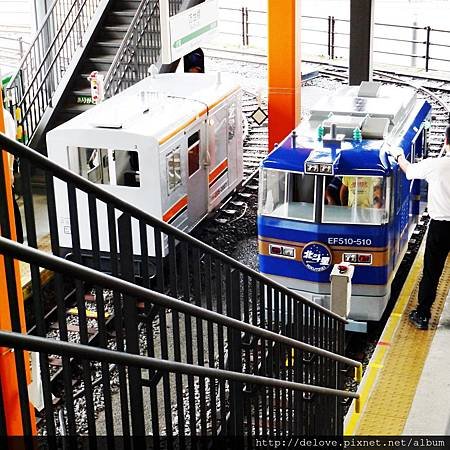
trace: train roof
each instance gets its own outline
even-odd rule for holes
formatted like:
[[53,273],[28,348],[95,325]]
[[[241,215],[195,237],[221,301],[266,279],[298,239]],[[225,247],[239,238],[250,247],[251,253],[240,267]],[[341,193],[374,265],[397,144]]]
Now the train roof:
[[213,108],[230,95],[241,88],[232,75],[225,73],[210,73],[206,74],[190,73],[171,73],[169,74],[158,74],[140,81],[131,87],[93,107],[51,131],[50,133],[64,132],[68,130],[106,130],[110,132],[125,133],[153,138],[161,143],[169,138],[176,132],[187,126],[197,118]]
[[[306,162],[333,165],[333,175],[389,176],[394,161],[386,156],[385,145],[402,146],[407,153],[415,136],[430,113],[431,107],[427,102],[417,99],[414,89],[385,86],[381,86],[375,83],[364,83],[359,87],[346,87],[331,96],[321,99],[316,106],[312,108],[309,120],[305,120],[295,131],[295,147],[293,147],[293,137],[289,136],[261,162],[264,168],[291,171],[304,172]],[[362,139],[354,138],[353,134],[356,127],[361,134]],[[332,125],[336,128],[336,135],[332,140],[330,133]],[[321,126],[325,136],[319,138],[318,130]]]

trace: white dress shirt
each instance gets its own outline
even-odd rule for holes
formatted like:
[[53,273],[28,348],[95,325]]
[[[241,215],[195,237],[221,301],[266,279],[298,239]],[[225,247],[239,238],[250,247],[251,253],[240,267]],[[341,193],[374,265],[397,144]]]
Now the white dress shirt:
[[425,179],[428,183],[428,211],[431,219],[450,221],[450,156],[445,156],[438,158],[427,158],[417,163],[411,164],[407,167],[406,174],[407,179]]

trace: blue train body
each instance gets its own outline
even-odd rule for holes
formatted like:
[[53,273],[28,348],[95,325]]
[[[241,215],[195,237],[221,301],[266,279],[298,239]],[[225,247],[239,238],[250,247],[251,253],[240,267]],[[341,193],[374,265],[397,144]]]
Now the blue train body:
[[344,261],[355,265],[352,283],[352,295],[349,318],[357,321],[380,320],[389,298],[392,280],[407,247],[410,232],[419,212],[420,183],[408,181],[396,163],[386,152],[386,146],[401,146],[410,162],[426,156],[426,124],[432,107],[426,102],[418,99],[412,89],[378,85],[374,83],[364,83],[359,87],[346,87],[332,96],[322,99],[311,112],[311,117],[300,126],[263,161],[261,168],[258,218],[259,262],[261,272],[284,285],[325,306],[329,306],[330,286],[330,275],[333,265]]

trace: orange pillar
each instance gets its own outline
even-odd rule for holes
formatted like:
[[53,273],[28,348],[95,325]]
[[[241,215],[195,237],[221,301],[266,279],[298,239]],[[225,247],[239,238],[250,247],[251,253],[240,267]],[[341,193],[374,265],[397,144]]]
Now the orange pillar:
[[300,55],[300,0],[268,0],[268,101],[269,123],[269,151],[271,151],[276,143],[280,143],[299,124],[301,115],[300,106],[301,73],[300,68],[301,64]]
[[[22,418],[19,399],[19,391],[14,353],[7,349],[0,347],[0,374],[2,394],[5,411],[7,432],[9,436],[19,436],[24,434],[22,424]],[[12,330],[10,315],[5,264],[4,256],[0,254],[0,330]],[[0,150],[3,161],[5,182],[7,194],[6,199],[0,198],[2,202],[6,201],[8,206],[9,220],[12,239],[16,240],[16,233],[11,185],[11,176],[9,167],[8,154],[6,151]],[[26,332],[23,295],[22,293],[19,262],[15,260],[14,265],[19,312],[22,332]],[[3,109],[3,100],[0,88],[0,131],[4,133],[5,129]],[[30,410],[31,422],[33,434],[36,434],[34,409],[30,404]],[[24,352],[25,366],[27,370],[27,384],[29,383],[30,375],[28,361],[28,354]]]

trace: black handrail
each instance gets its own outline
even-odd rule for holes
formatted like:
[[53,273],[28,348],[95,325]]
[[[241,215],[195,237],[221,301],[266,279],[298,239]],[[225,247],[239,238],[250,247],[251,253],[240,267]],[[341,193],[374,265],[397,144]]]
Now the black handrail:
[[52,270],[58,273],[62,273],[77,279],[90,282],[94,284],[126,294],[130,296],[161,305],[166,308],[170,308],[203,319],[207,320],[264,338],[325,357],[347,365],[351,367],[360,367],[361,363],[331,352],[258,327],[198,306],[165,295],[112,276],[64,259],[18,243],[0,236],[0,250],[11,257]]
[[[152,0],[142,1],[131,23],[119,49],[105,77],[105,93],[109,96],[114,95],[118,89],[113,92],[109,92],[112,83],[125,55],[125,53],[129,48],[133,33],[138,33],[138,26],[143,19],[145,19],[147,25],[151,20],[155,20],[155,13],[158,11],[159,6],[158,2],[153,3],[151,10],[148,15],[144,14],[145,10],[150,4]],[[121,80],[120,78],[117,83],[120,84]],[[156,18],[159,22],[159,17]]]
[[77,356],[82,359],[117,364],[145,369],[153,369],[188,375],[230,380],[280,389],[286,389],[341,397],[359,399],[361,395],[353,392],[288,381],[255,375],[251,375],[225,370],[165,360],[128,353],[61,341],[13,332],[0,331],[0,346],[17,349],[67,356]]
[[299,295],[258,272],[252,269],[176,228],[158,219],[130,204],[120,199],[91,182],[80,176],[60,166],[34,150],[16,141],[10,139],[2,133],[0,133],[0,147],[8,149],[8,151],[18,157],[29,160],[31,164],[35,165],[51,173],[64,181],[72,183],[89,194],[93,194],[98,199],[117,208],[143,222],[150,226],[156,227],[180,239],[188,242],[216,257],[233,267],[263,282],[267,285],[281,292],[290,296],[294,299],[308,305],[330,317],[342,323],[348,322],[340,316],[321,306]]

